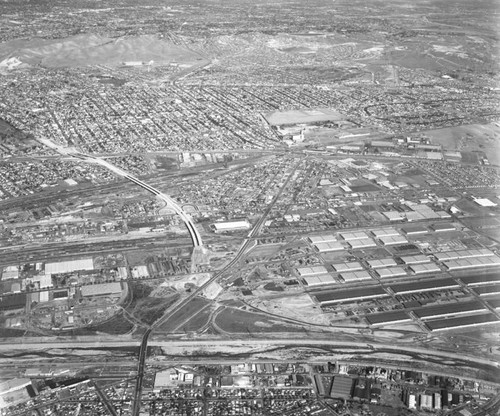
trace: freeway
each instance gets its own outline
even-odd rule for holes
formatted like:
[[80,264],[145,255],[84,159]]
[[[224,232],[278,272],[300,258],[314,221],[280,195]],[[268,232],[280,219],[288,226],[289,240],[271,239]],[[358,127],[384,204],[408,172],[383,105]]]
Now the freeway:
[[166,319],[186,305],[199,294],[203,292],[209,285],[216,281],[240,261],[245,254],[257,244],[253,239],[260,231],[270,211],[288,184],[300,163],[299,160],[296,164],[263,214],[254,226],[232,260],[222,269],[216,273],[205,283],[195,290],[187,297],[180,300],[165,312],[163,316],[156,321],[144,334],[141,344],[139,356],[138,374],[132,412],[132,416],[138,416],[140,411],[140,407],[142,391],[142,383],[146,358],[149,337],[152,331],[163,324]]
[[192,218],[169,196],[161,192],[155,188],[138,179],[122,169],[117,167],[105,160],[92,156],[76,152],[73,156],[90,163],[96,163],[104,167],[118,175],[138,185],[154,195],[159,199],[163,201],[179,215],[185,224],[191,236],[194,248],[202,246],[202,240],[200,235],[194,224]]

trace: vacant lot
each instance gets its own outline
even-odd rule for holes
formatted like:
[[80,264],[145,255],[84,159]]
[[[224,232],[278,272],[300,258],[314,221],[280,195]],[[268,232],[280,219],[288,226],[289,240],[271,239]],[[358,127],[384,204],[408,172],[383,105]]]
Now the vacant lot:
[[265,115],[266,118],[271,125],[289,125],[307,123],[311,123],[323,121],[334,121],[343,119],[342,115],[333,109],[323,108],[316,109],[298,110],[282,111],[278,111]]
[[223,311],[216,317],[215,322],[218,327],[224,331],[232,333],[252,333],[287,332],[298,332],[302,331],[299,326],[290,325],[278,319],[269,318],[262,314],[258,314],[236,309],[228,308]]
[[188,324],[190,318],[206,306],[210,304],[210,301],[204,298],[196,297],[193,299],[179,310],[167,318],[167,320],[160,326],[159,330],[162,332],[170,332],[174,330],[181,325]]
[[174,293],[172,296],[165,298],[145,298],[138,301],[132,313],[138,320],[147,324],[151,324],[161,317],[165,311],[177,301],[180,295]]
[[[472,158],[468,153],[472,152],[485,151],[491,164],[500,165],[500,128],[497,122],[487,124],[475,124],[425,131],[424,134],[431,139],[432,143],[441,144],[445,150],[449,150],[462,151],[462,157]],[[468,160],[463,161],[470,162],[474,162],[477,160]]]
[[116,335],[128,333],[133,327],[133,324],[123,316],[123,313],[119,313],[109,320],[98,325],[87,328],[92,331],[108,333],[109,334],[116,334]]

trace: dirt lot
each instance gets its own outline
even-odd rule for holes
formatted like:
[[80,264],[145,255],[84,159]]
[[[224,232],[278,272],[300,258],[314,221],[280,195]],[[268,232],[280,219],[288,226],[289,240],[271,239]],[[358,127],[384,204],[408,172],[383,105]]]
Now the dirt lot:
[[168,332],[172,331],[180,325],[184,323],[188,325],[190,317],[191,317],[199,311],[206,306],[212,302],[204,298],[196,297],[187,304],[182,308],[169,317],[165,323],[159,327],[159,332]]
[[432,143],[442,145],[444,149],[464,152],[467,156],[467,152],[485,151],[491,164],[500,165],[500,128],[498,123],[483,124],[475,124],[432,130],[421,132],[427,137],[431,139]]
[[289,325],[277,319],[269,318],[264,315],[249,312],[239,309],[227,308],[216,317],[215,322],[222,330],[231,333],[250,333],[289,332],[302,332],[301,328],[297,326]]

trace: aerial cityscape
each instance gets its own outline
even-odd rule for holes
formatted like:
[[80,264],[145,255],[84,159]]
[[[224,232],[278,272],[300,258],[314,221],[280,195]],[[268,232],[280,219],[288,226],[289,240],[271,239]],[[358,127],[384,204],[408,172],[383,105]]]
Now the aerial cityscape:
[[487,416],[500,415],[500,4],[495,0],[161,0],[5,0],[0,3],[0,416],[232,416]]

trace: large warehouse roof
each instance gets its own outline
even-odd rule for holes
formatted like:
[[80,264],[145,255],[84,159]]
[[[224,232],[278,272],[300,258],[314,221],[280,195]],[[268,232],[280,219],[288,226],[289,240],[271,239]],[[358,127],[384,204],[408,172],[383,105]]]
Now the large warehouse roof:
[[331,389],[330,396],[334,398],[346,399],[350,399],[352,394],[353,384],[353,379],[348,376],[339,375],[335,375],[333,380]]
[[441,269],[434,263],[421,263],[419,264],[411,264],[410,268],[415,274],[419,274],[435,272],[439,272]]
[[411,227],[403,227],[402,230],[404,234],[409,235],[413,235],[424,234],[428,233],[428,229],[422,226],[413,226]]
[[494,315],[490,313],[486,313],[488,314],[475,315],[463,317],[465,316],[454,318],[450,318],[431,321],[426,322],[427,327],[432,331],[439,331],[448,329],[452,329],[468,327],[480,325],[493,324],[500,324],[500,320]]
[[437,279],[433,278],[433,279],[423,281],[407,283],[397,283],[391,285],[392,290],[397,294],[413,293],[418,292],[437,290],[447,289],[454,288],[458,288],[459,286],[457,282],[450,278]]
[[363,266],[358,262],[343,262],[341,263],[336,263],[332,264],[333,269],[338,272],[352,271],[363,270]]
[[301,267],[297,269],[298,272],[300,276],[309,276],[322,274],[326,274],[329,272],[328,271],[324,266],[320,265],[316,265],[316,266],[305,267]]
[[336,241],[336,237],[332,234],[329,234],[325,235],[316,235],[310,236],[308,237],[310,242],[313,244],[331,242]]
[[353,282],[357,281],[368,280],[372,278],[372,276],[365,270],[361,270],[363,271],[354,271],[342,272],[342,273],[338,275],[346,282]]
[[95,296],[116,294],[120,294],[122,290],[121,283],[119,282],[112,282],[110,283],[106,283],[82,286],[81,289],[82,296]]
[[376,259],[368,260],[367,262],[371,268],[375,269],[380,268],[387,267],[396,266],[396,261],[392,258],[385,258],[383,259]]
[[336,283],[336,281],[331,274],[323,274],[319,275],[305,276],[303,279],[307,286],[315,286],[326,285]]
[[248,229],[252,226],[251,225],[248,220],[241,220],[237,221],[217,222],[216,222],[212,224],[212,225],[216,232],[224,231],[239,230]]
[[474,288],[474,292],[481,296],[493,295],[500,294],[500,285],[496,284],[498,285],[488,286],[482,286],[476,287]]
[[446,252],[434,253],[434,256],[440,261],[456,260],[457,259],[477,257],[491,256],[495,254],[489,249],[484,248],[482,249],[478,249],[458,250],[450,251]]
[[315,245],[316,249],[320,252],[339,251],[344,250],[344,247],[341,242],[337,241],[329,241],[331,242],[317,243]]
[[364,239],[369,237],[367,233],[362,231],[358,231],[356,232],[346,232],[338,234],[344,239],[344,240],[349,241],[353,240]]
[[475,274],[466,276],[461,276],[460,279],[465,283],[472,286],[476,286],[494,283],[500,283],[500,275],[497,273],[491,273],[479,275]]
[[405,264],[413,264],[428,263],[431,261],[430,258],[425,255],[421,254],[417,255],[409,256],[402,256],[401,259]]
[[382,244],[386,245],[390,245],[403,244],[408,243],[408,240],[404,237],[400,235],[396,235],[398,236],[383,236],[379,238],[379,240]]
[[372,234],[377,238],[385,236],[398,236],[399,234],[399,232],[395,229],[391,227],[392,228],[376,229],[371,231]]
[[390,267],[388,268],[382,268],[376,269],[376,272],[380,278],[397,277],[401,276],[405,276],[407,274],[405,270],[401,267]]
[[429,319],[453,315],[459,315],[482,311],[486,312],[485,308],[480,302],[476,301],[477,302],[467,302],[451,303],[434,306],[426,307],[416,310],[414,310],[415,315],[421,319]]
[[367,299],[379,298],[384,297],[388,297],[387,293],[379,286],[367,286],[369,287],[364,287],[352,289],[347,289],[332,291],[328,291],[318,292],[314,294],[317,300],[322,304],[327,304],[339,302],[353,301],[355,300],[357,301]]
[[375,242],[370,238],[360,238],[362,239],[349,240],[348,243],[351,247],[351,248],[356,249],[361,248],[372,247],[376,246]]
[[454,260],[447,261],[443,263],[448,270],[456,270],[473,268],[497,266],[500,265],[500,258],[494,255],[492,256],[482,257],[462,258]]
[[406,322],[413,321],[404,311],[391,311],[375,314],[366,315],[366,319],[370,325],[385,325]]
[[95,269],[94,268],[93,262],[92,258],[83,258],[85,259],[72,260],[61,262],[45,263],[45,274],[51,274],[68,273],[76,271],[91,270]]

